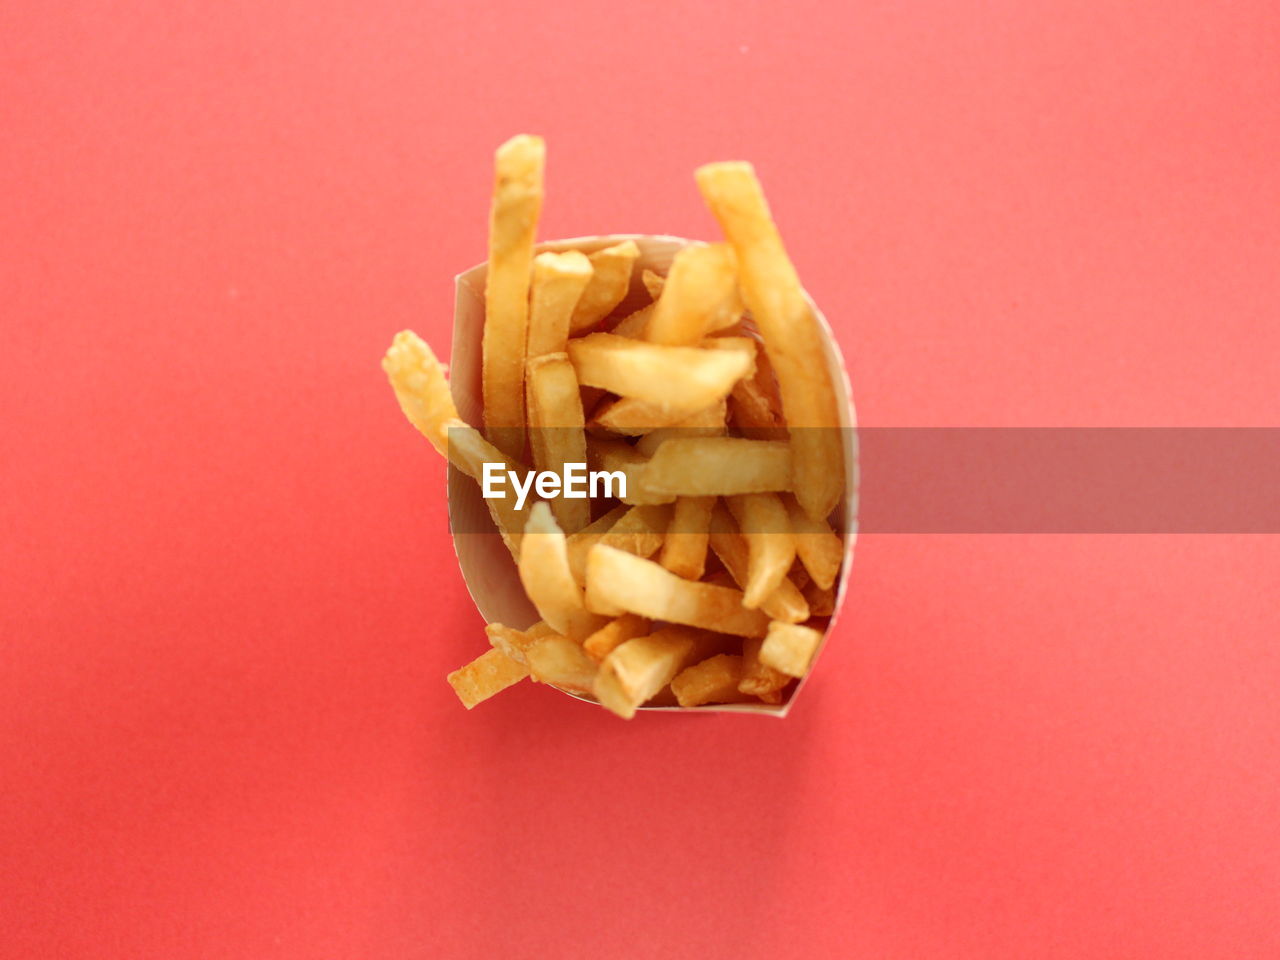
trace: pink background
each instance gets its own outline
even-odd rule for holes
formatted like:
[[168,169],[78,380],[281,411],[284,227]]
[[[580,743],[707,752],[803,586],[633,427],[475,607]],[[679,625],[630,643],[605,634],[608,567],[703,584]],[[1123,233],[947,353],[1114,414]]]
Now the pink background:
[[673,7],[375,2],[67,3],[0,7],[0,450],[0,955],[7,957],[479,957],[1258,958],[1280,956],[1280,539],[1273,537],[869,537],[860,543],[850,602],[813,682],[788,721],[650,716],[629,724],[528,684],[466,714],[442,677],[485,647],[446,536],[443,465],[400,417],[376,363],[394,331],[407,326],[448,344],[452,273],[483,258],[491,150],[515,131],[541,132],[550,144],[544,238],[616,230],[716,236],[691,182],[695,165],[715,158],[755,160],[803,278],[840,333],[864,423],[879,425],[1280,425],[1280,8],[1273,2],[712,3]]

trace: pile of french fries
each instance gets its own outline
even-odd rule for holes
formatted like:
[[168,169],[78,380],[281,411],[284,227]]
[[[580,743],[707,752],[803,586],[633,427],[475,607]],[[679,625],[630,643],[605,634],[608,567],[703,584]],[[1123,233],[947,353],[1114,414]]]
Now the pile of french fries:
[[535,235],[543,201],[544,141],[520,135],[498,148],[491,216],[482,355],[483,429],[460,419],[443,367],[425,342],[408,330],[396,336],[382,363],[405,416],[457,469],[479,481],[488,462],[514,472],[561,471],[570,462],[626,475],[626,495],[620,499],[533,499],[518,511],[510,498],[485,500],[540,620],[531,625],[488,624],[489,650],[447,677],[467,709],[527,677],[599,703],[625,719],[643,707],[783,702],[793,681],[806,675],[832,613],[844,550],[842,533],[828,522],[846,488],[837,398],[823,347],[823,333],[785,250],[751,165],[739,162],[714,163],[696,170],[696,183],[728,242],[690,245],[677,252],[665,276],[646,270],[639,279],[651,302],[637,310],[618,310],[632,291],[639,250],[631,239],[596,251],[535,252]]

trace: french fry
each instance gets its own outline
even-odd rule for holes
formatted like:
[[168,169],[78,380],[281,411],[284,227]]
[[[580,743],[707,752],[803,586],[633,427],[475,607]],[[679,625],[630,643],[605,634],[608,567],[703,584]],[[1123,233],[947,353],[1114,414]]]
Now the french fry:
[[442,456],[449,457],[447,424],[460,418],[452,398],[444,366],[437,359],[427,343],[412,331],[406,330],[397,334],[382,361],[382,368],[387,375],[401,409],[410,423],[422,433]]
[[[572,367],[564,353],[555,353],[533,358],[529,361],[527,374],[529,395],[530,443],[536,469],[564,475],[565,463],[587,463],[586,445],[579,387]],[[562,494],[551,501],[552,511],[563,530],[572,533],[586,527],[590,521],[590,501],[586,498],[570,498]]]
[[[738,531],[735,523],[725,507],[717,504],[710,520],[709,542],[712,550],[732,576],[735,586],[742,589],[749,581],[749,549],[747,541]],[[808,619],[810,615],[809,605],[799,589],[788,579],[784,579],[760,604],[760,609],[772,619],[787,622],[799,623]]]
[[588,463],[592,470],[623,474],[625,478],[625,494],[618,494],[623,503],[634,505],[652,505],[673,503],[675,495],[649,492],[644,486],[642,480],[648,460],[639,450],[620,439],[593,437],[588,440]]
[[697,657],[705,642],[698,631],[679,626],[672,626],[626,641],[613,650],[600,664],[593,691],[600,703],[621,717],[630,719],[638,706],[651,698],[670,682],[686,663]]
[[[398,402],[407,419],[430,441],[435,448],[465,474],[479,481],[485,461],[501,462],[508,470],[519,470],[517,466],[483,438],[478,431],[458,419],[458,413],[451,396],[444,368],[424,341],[411,331],[404,331],[396,335],[382,363]],[[488,509],[513,556],[518,553],[520,533],[524,523],[524,513],[516,510],[510,500],[487,500]]]
[[723,436],[726,431],[724,420],[725,410],[721,405],[694,414],[672,426],[657,428],[640,437],[633,448],[636,453],[645,458],[651,458],[653,454],[666,440],[676,438],[682,439]]
[[571,692],[591,695],[597,669],[597,663],[588,656],[580,644],[559,634],[551,634],[531,640],[526,650],[529,675],[533,681],[552,685]]
[[565,536],[556,524],[546,503],[540,501],[531,509],[522,539],[518,567],[519,577],[527,595],[544,621],[559,633],[579,642],[604,624],[604,620],[586,611],[583,592],[573,578],[569,564]]
[[[742,676],[738,686],[739,691],[763,698],[780,692],[789,684],[792,678],[760,661],[759,654],[764,640],[756,638],[749,638],[743,641],[743,659]],[[769,702],[779,702],[779,698]]]
[[728,703],[749,701],[754,697],[739,690],[739,686],[743,678],[743,656],[719,654],[685,668],[669,682],[680,707],[693,707],[708,703]]
[[726,406],[723,400],[703,410],[690,414],[680,410],[672,411],[638,399],[624,397],[607,402],[594,415],[593,424],[615,433],[630,436],[640,436],[661,428],[674,427],[697,427],[711,425],[723,427],[726,415]]
[[809,627],[773,621],[769,626],[767,634],[759,652],[759,659],[761,663],[791,677],[804,677],[822,640],[822,633]]
[[617,647],[628,640],[650,633],[650,623],[647,619],[631,614],[625,614],[612,620],[584,640],[582,646],[587,655],[598,663]]
[[671,437],[657,447],[639,479],[641,488],[636,492],[644,496],[717,496],[786,490],[791,486],[792,452],[788,444],[776,441],[761,441],[730,437]]
[[571,332],[576,334],[589,329],[610,314],[626,296],[629,289],[634,264],[639,254],[638,246],[631,239],[590,254],[588,258],[593,269],[591,281],[583,292],[574,310],[570,323]]
[[744,586],[744,607],[756,608],[784,583],[796,556],[795,542],[788,516],[778,496],[771,493],[736,495],[725,500],[748,546],[748,580]]
[[647,558],[659,550],[670,519],[670,509],[664,506],[645,505],[629,507],[621,505],[606,515],[614,518],[608,526],[597,528],[595,524],[569,537],[567,543],[571,571],[577,583],[585,588],[587,559],[591,548],[599,542]]
[[596,333],[570,341],[568,351],[581,383],[606,389],[620,395],[647,401],[663,409],[695,412],[711,406],[728,395],[734,383],[752,369],[752,361],[739,350],[717,350],[659,345],[632,340],[609,333]]
[[642,282],[651,299],[655,301],[659,298],[665,285],[666,278],[652,270],[645,268],[642,273]]
[[622,319],[610,330],[614,335],[637,340],[643,339],[645,330],[654,310],[654,304],[650,304],[633,312]]
[[696,244],[685,247],[676,253],[660,297],[645,330],[645,336],[650,342],[675,346],[686,346],[698,343],[708,331],[736,323],[742,312],[737,286],[737,270],[735,253],[728,244]]
[[527,665],[526,651],[529,645],[535,638],[530,631],[523,631],[495,622],[486,625],[485,632],[492,646],[501,651],[512,660],[518,663]]
[[696,171],[696,180],[704,199],[736,252],[743,299],[762,335],[778,383],[794,456],[794,488],[802,509],[817,520],[831,514],[844,490],[844,455],[836,393],[829,372],[818,320],[804,293],[770,213],[760,185],[750,163],[732,162],[705,165]]
[[520,135],[499,146],[495,158],[495,181],[490,221],[489,264],[485,293],[485,319],[482,343],[482,375],[484,428],[487,439],[508,455],[519,460],[524,444],[524,381],[530,276],[535,236],[542,205],[545,146],[540,137]]
[[578,251],[571,250],[559,253],[545,252],[534,257],[530,296],[527,355],[529,359],[566,350],[570,329],[570,319],[575,307],[592,277],[592,266],[587,256]]
[[712,511],[716,504],[715,497],[682,497],[675,501],[670,526],[664,540],[659,557],[660,566],[685,579],[699,580],[704,573]]
[[590,610],[616,616],[616,611],[631,612],[652,620],[661,620],[739,636],[762,636],[768,627],[769,620],[763,613],[742,607],[742,595],[739,591],[707,583],[684,580],[653,562],[599,543],[588,554],[586,602]]
[[813,581],[822,589],[830,589],[834,584],[843,559],[844,545],[825,519],[814,519],[804,512],[792,497],[784,496],[782,500],[789,516],[794,537],[796,552]]
[[479,703],[491,697],[524,678],[529,673],[525,666],[509,658],[499,649],[491,648],[471,662],[447,675],[447,679],[465,708],[469,710]]

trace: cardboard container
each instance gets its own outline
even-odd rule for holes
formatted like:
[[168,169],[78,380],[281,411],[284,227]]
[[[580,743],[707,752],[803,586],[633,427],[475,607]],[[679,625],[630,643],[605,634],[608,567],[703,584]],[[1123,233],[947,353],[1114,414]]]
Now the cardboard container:
[[[455,549],[463,577],[474,603],[486,622],[499,622],[522,629],[540,619],[520,585],[516,566],[493,525],[477,484],[450,464],[448,479],[449,514]],[[450,377],[452,395],[463,419],[478,426],[482,420],[481,350],[487,265],[482,263],[457,276]],[[846,532],[844,563],[837,588],[836,607],[826,634],[809,672],[810,677],[842,608],[853,561],[858,503],[858,468],[856,418],[847,373],[839,348],[823,315],[815,308],[824,336],[827,364],[835,387],[845,435],[846,494],[837,508],[837,522]],[[631,238],[641,248],[629,295],[616,310],[621,316],[650,302],[640,282],[641,271],[647,267],[665,275],[676,252],[692,241],[668,236],[608,235],[539,243],[538,252],[576,249],[587,253]],[[695,708],[653,707],[640,710],[692,713],[746,713],[785,716],[807,682],[807,676],[792,689],[788,701],[780,705],[756,704],[707,705]]]

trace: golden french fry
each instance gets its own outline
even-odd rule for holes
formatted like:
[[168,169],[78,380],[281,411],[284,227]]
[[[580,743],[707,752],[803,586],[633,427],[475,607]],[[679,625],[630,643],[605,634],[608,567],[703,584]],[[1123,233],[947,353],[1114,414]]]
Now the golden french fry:
[[737,266],[734,251],[728,244],[695,245],[685,247],[676,253],[660,297],[645,330],[645,338],[651,342],[676,346],[697,344],[709,331],[736,323],[742,312],[737,286]]
[[479,703],[493,696],[527,676],[529,672],[524,665],[511,659],[499,649],[491,648],[471,662],[447,675],[447,679],[462,703],[469,710]]
[[530,644],[536,639],[554,634],[555,630],[543,621],[539,621],[525,630],[520,630],[495,622],[486,625],[485,632],[492,646],[500,650],[515,662],[527,664],[526,652]]
[[673,503],[675,495],[649,493],[641,481],[648,461],[635,447],[618,438],[590,437],[587,444],[589,466],[594,471],[605,471],[611,474],[620,473],[625,477],[625,493],[617,494],[623,503],[634,505],[650,505]]
[[752,369],[752,360],[739,350],[668,346],[642,342],[608,333],[596,333],[569,342],[568,351],[581,383],[603,388],[619,395],[645,400],[663,409],[695,412],[711,406],[728,395],[734,384]]
[[666,534],[659,557],[661,566],[680,577],[691,580],[699,580],[704,572],[712,511],[716,504],[715,497],[682,497],[675,500],[670,526]]
[[[710,520],[710,546],[729,572],[738,588],[744,587],[749,581],[749,549],[747,540],[739,533],[731,516],[723,506],[716,505]],[[789,580],[785,578],[760,604],[760,609],[772,619],[797,623],[807,620],[810,615],[810,609],[800,590]]]
[[791,677],[804,677],[822,640],[822,632],[805,626],[774,621],[770,624],[765,638],[759,652],[759,658],[761,663]]
[[588,255],[593,271],[593,276],[575,307],[570,323],[571,332],[576,334],[585,331],[606,317],[618,306],[628,293],[634,264],[639,254],[638,246],[630,239]]
[[834,509],[844,490],[844,453],[836,394],[827,363],[820,326],[782,242],[753,169],[749,163],[733,162],[704,165],[695,172],[699,189],[737,255],[741,288],[745,303],[761,333],[778,382],[794,457],[794,488],[802,508],[813,518],[825,518]]
[[772,493],[736,495],[725,500],[748,546],[748,579],[744,587],[744,607],[756,608],[784,583],[796,556],[795,542],[787,513],[778,496]]
[[601,661],[618,646],[630,639],[650,633],[650,623],[647,619],[631,614],[625,614],[612,620],[584,640],[582,646],[587,655],[597,662]]
[[401,408],[406,417],[432,444],[441,455],[448,457],[447,423],[458,419],[458,412],[452,399],[444,366],[437,359],[427,343],[411,330],[405,330],[396,335],[382,362],[382,368],[386,373]]
[[777,441],[762,441],[731,437],[673,437],[662,441],[638,478],[639,486],[634,495],[649,497],[668,496],[720,496],[749,493],[788,490],[791,484],[792,452],[788,444]]
[[628,719],[633,716],[637,707],[657,694],[687,663],[696,658],[706,643],[699,631],[680,626],[670,626],[648,635],[627,640],[612,651],[600,664],[593,691],[600,703],[618,715]]
[[[530,443],[536,469],[566,476],[565,465],[571,462],[586,465],[587,458],[582,409],[578,383],[572,367],[564,353],[555,353],[532,358],[528,365]],[[590,523],[590,501],[587,496],[571,497],[563,491],[551,501],[552,511],[563,530],[571,534],[585,527]]]
[[592,693],[597,667],[597,663],[588,656],[580,644],[559,634],[552,634],[531,640],[526,650],[526,656],[530,678],[536,682],[553,685],[563,690],[588,695]]
[[[763,641],[757,638],[748,638],[743,641],[743,659],[742,676],[738,686],[739,691],[757,696],[763,699],[782,690],[790,683],[791,677],[761,662],[759,656]],[[780,698],[767,702],[780,702]]]
[[653,454],[666,440],[674,438],[687,439],[691,438],[723,436],[726,431],[725,422],[725,408],[720,404],[689,416],[673,426],[657,428],[640,437],[633,448],[636,454],[646,458],[651,458]]
[[664,287],[666,278],[652,270],[645,268],[642,273],[642,283],[652,299],[656,301],[660,296]]
[[726,415],[726,406],[723,400],[703,410],[690,414],[681,410],[671,411],[639,399],[622,397],[603,404],[593,417],[593,424],[615,433],[630,436],[640,436],[661,428],[674,427],[698,427],[712,425],[723,427]]
[[561,634],[579,642],[604,624],[604,620],[586,611],[583,592],[574,579],[569,564],[565,535],[556,524],[546,503],[541,501],[533,506],[526,523],[518,561],[518,573],[526,593],[544,621]]
[[540,137],[520,135],[499,146],[495,158],[495,181],[490,221],[489,262],[485,293],[485,319],[482,344],[483,413],[486,438],[505,453],[519,460],[524,444],[524,382],[530,276],[536,230],[542,204],[545,145]]
[[628,507],[624,505],[616,508],[605,516],[614,517],[610,524],[600,527],[595,524],[570,536],[567,543],[571,570],[576,582],[585,587],[587,559],[591,546],[601,543],[647,558],[660,549],[671,512],[668,507],[648,505]]
[[743,678],[743,657],[729,654],[719,654],[685,668],[669,682],[680,707],[693,707],[708,703],[728,703],[750,701],[754,696],[740,692],[739,685]]
[[599,543],[588,554],[586,599],[589,610],[615,615],[617,611],[631,612],[652,620],[661,620],[739,636],[762,636],[768,627],[769,620],[762,612],[743,608],[740,591],[707,583],[684,580],[653,562]]
[[782,500],[789,516],[794,537],[796,552],[813,581],[822,589],[830,589],[834,584],[843,559],[844,545],[825,519],[814,519],[805,512],[791,496],[783,496]]
[[531,359],[546,354],[565,352],[570,330],[570,316],[592,277],[592,266],[587,256],[578,251],[569,250],[561,253],[545,252],[534,257],[530,297],[527,356]]
[[648,322],[654,310],[654,304],[650,304],[629,314],[617,323],[610,332],[617,336],[639,340],[643,339]]

